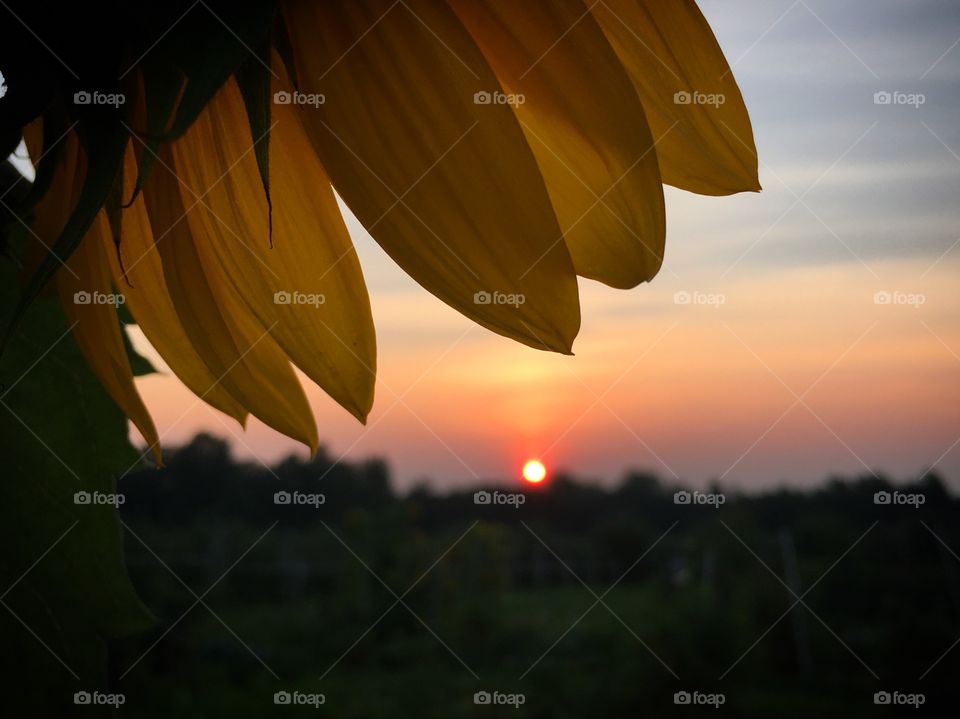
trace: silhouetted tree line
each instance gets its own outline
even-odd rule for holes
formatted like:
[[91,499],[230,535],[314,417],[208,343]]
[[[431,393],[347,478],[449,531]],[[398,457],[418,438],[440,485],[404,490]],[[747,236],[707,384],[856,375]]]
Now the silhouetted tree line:
[[[667,485],[648,473],[630,472],[613,488],[555,475],[542,487],[495,485],[463,491],[442,491],[423,485],[403,494],[394,491],[384,462],[339,462],[322,450],[312,460],[288,459],[271,467],[234,460],[223,441],[202,434],[180,449],[168,450],[165,468],[139,470],[120,481],[121,515],[140,540],[124,539],[131,575],[141,595],[161,620],[156,632],[119,649],[120,669],[158,641],[126,682],[132,693],[155,698],[157,715],[189,705],[200,715],[258,716],[275,683],[250,653],[201,607],[174,623],[195,601],[179,581],[199,592],[217,580],[210,603],[244,642],[286,679],[292,675],[323,691],[340,716],[475,716],[471,693],[486,688],[525,692],[531,716],[618,716],[654,710],[657,716],[683,716],[688,709],[671,701],[676,690],[723,691],[727,709],[744,716],[874,715],[873,695],[877,690],[923,691],[931,706],[938,696],[949,697],[960,662],[960,651],[947,651],[960,633],[960,503],[934,472],[904,483],[876,477],[834,478],[808,490],[780,489],[746,493],[715,487],[699,492]],[[484,678],[480,685],[450,653],[455,652]],[[447,697],[439,704],[425,703],[425,693]],[[491,501],[476,503],[476,491],[490,493]],[[417,616],[451,649],[446,651]],[[185,692],[177,705],[168,692]]]
[[[755,531],[775,531],[789,526],[802,535],[808,532],[822,536],[823,531],[847,526],[865,527],[875,520],[896,523],[917,518],[950,527],[960,519],[960,504],[936,472],[927,472],[914,481],[896,483],[882,476],[835,478],[805,490],[781,488],[750,493],[714,486],[698,494],[723,493],[724,499],[720,507],[707,503],[677,504],[674,495],[683,487],[664,484],[652,473],[629,471],[614,488],[560,474],[541,487],[495,483],[467,490],[438,491],[423,483],[403,495],[393,490],[386,462],[376,459],[363,462],[336,461],[322,447],[312,460],[290,457],[270,467],[256,462],[234,460],[226,441],[201,433],[185,446],[167,450],[164,468],[143,468],[126,476],[117,488],[126,496],[122,514],[162,525],[184,525],[196,521],[243,521],[260,525],[279,518],[285,528],[316,525],[318,521],[335,521],[356,513],[400,512],[404,522],[420,531],[432,532],[478,520],[503,523],[546,523],[556,533],[573,535],[579,545],[597,540],[603,549],[617,552],[618,536],[644,531],[653,538],[677,520],[689,529],[722,518],[748,520]],[[521,506],[505,501],[477,505],[474,494],[479,490],[523,495]],[[322,504],[277,504],[273,497],[279,492],[323,495]],[[877,504],[876,494],[899,495],[901,503]],[[901,497],[916,494],[923,497],[918,507]]]

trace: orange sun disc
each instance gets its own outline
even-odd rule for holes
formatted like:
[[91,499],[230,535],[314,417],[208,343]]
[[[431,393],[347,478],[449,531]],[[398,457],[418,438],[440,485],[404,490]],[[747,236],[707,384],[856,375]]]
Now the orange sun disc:
[[544,465],[541,461],[534,459],[530,459],[524,465],[522,471],[523,478],[528,482],[536,484],[542,482],[546,476],[546,469]]

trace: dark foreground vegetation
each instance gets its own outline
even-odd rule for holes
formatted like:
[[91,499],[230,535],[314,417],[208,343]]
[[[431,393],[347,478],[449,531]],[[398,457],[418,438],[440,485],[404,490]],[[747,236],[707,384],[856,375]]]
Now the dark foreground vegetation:
[[[288,460],[272,468],[235,461],[219,440],[200,435],[190,445],[167,453],[167,467],[133,471],[117,485],[125,563],[133,585],[156,622],[107,643],[108,677],[89,705],[64,703],[62,716],[201,717],[444,717],[680,717],[698,714],[767,717],[923,715],[953,700],[960,652],[960,504],[933,473],[896,485],[877,477],[828,481],[815,490],[741,494],[718,489],[686,495],[646,474],[630,473],[612,490],[556,475],[542,488],[489,486],[484,494],[418,489],[401,496],[394,492],[384,463],[336,464],[322,452],[312,461]],[[19,701],[29,707],[45,681],[69,675],[40,642],[7,616],[19,668],[32,667]],[[25,580],[4,601],[38,627],[45,608],[29,597]],[[42,634],[49,649],[60,651],[56,631]],[[92,495],[91,506],[110,498]]]
[[[520,498],[506,494],[522,487],[491,487],[490,504],[476,503],[473,493],[436,494],[424,488],[396,497],[383,463],[337,464],[323,454],[312,462],[290,460],[272,468],[234,462],[223,443],[202,436],[171,456],[166,470],[140,472],[123,480],[126,559],[135,587],[159,620],[154,630],[111,647],[116,689],[125,693],[124,715],[151,717],[285,716],[390,717],[486,717],[682,716],[707,710],[755,716],[891,715],[923,700],[922,712],[949,698],[960,663],[960,649],[947,652],[960,635],[960,507],[933,474],[896,488],[877,478],[829,482],[815,491],[690,496],[690,503],[675,503],[674,492],[647,474],[630,474],[612,491],[560,477]],[[277,691],[289,692],[291,705],[274,704]]]

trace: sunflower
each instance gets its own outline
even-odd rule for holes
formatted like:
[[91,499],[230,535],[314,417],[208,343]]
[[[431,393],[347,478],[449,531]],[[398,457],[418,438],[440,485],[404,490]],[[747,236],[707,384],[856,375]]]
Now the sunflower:
[[[9,97],[20,113],[15,123],[38,167],[36,182],[15,209],[35,239],[22,254],[26,281],[23,307],[52,283],[90,367],[160,458],[158,433],[136,389],[117,311],[127,311],[175,374],[202,400],[244,424],[248,413],[315,450],[318,432],[294,366],[362,422],[372,407],[376,363],[374,326],[361,268],[338,206],[335,191],[392,259],[428,291],[489,330],[536,348],[569,353],[580,325],[577,276],[625,289],[653,279],[662,264],[665,238],[664,183],[701,194],[720,195],[759,190],[753,132],[739,89],[716,39],[693,0],[542,0],[520,3],[513,0],[291,0],[278,3],[145,3],[123,15],[126,39],[103,38],[112,50],[96,60],[95,88],[60,71],[49,92],[18,102],[18,74],[8,72]],[[81,57],[64,39],[56,59]]]

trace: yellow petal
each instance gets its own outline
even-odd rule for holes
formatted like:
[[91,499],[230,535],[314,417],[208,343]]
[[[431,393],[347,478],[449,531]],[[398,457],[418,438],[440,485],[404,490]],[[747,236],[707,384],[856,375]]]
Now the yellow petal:
[[693,0],[606,0],[591,6],[593,15],[600,24],[627,70],[642,101],[654,136],[659,137],[669,128],[673,128],[656,146],[664,183],[706,195],[725,195],[743,191],[759,191],[758,164],[751,123],[738,86],[712,31]]
[[219,383],[251,413],[276,430],[306,444],[315,452],[318,443],[316,425],[302,388],[286,356],[269,335],[270,327],[265,327],[250,314],[216,262],[202,262],[198,249],[203,246],[206,238],[194,238],[186,218],[186,214],[198,208],[183,204],[176,179],[167,168],[173,166],[169,148],[161,153],[162,162],[157,162],[144,188],[145,200],[156,246],[159,252],[168,289],[181,323],[195,349]]
[[[109,259],[115,285],[125,296],[128,308],[146,337],[172,370],[191,391],[208,403],[243,424],[248,414],[238,401],[229,395],[194,349],[178,317],[168,290],[159,253],[155,245],[143,197],[139,195],[131,206],[123,210],[120,252],[123,263],[122,269],[112,237],[103,234],[104,252]],[[132,148],[128,148],[124,169],[124,197],[130,197],[137,175],[137,162]]]
[[285,2],[283,8],[303,93],[315,95],[316,105],[299,104],[309,135],[337,191],[388,254],[421,285],[470,318],[495,331],[535,347],[568,352],[580,321],[575,273],[535,159],[511,110],[503,105],[475,105],[474,93],[499,89],[497,80],[476,44],[446,4],[421,0],[393,4],[388,0],[363,0],[349,3]]
[[[74,337],[91,370],[120,409],[134,424],[148,443],[158,465],[163,463],[156,428],[137,391],[122,336],[115,304],[95,302],[112,294],[109,266],[102,251],[101,236],[109,237],[111,231],[102,211],[65,265],[56,275],[55,285]],[[83,168],[79,152],[79,141],[74,132],[63,139],[62,157],[51,180],[51,186],[34,208],[33,241],[28,244],[28,268],[53,246],[67,221],[82,184]]]
[[641,104],[624,69],[598,25],[580,2],[556,0],[522,3],[511,0],[451,0],[452,7],[480,47],[509,96],[541,170],[578,274],[624,289],[653,278],[662,264],[665,234],[665,218],[663,192],[654,144]]
[[[195,236],[204,238],[199,255],[219,264],[248,307],[264,326],[271,326],[271,336],[301,370],[355,416],[364,422],[373,402],[376,360],[375,337],[370,305],[360,265],[327,176],[311,146],[293,105],[273,105],[269,147],[270,191],[273,213],[272,248],[270,244],[267,202],[257,163],[243,99],[235,81],[228,81],[181,140],[173,144],[177,173],[203,202],[187,216]],[[197,199],[182,186],[182,197],[187,204]],[[291,90],[277,83],[275,91]]]
[[111,231],[105,213],[101,212],[66,264],[67,269],[60,269],[55,278],[67,321],[71,324],[74,337],[89,366],[109,394],[128,418],[132,421],[148,444],[158,465],[162,463],[159,439],[155,426],[136,388],[129,360],[123,340],[116,305],[104,300],[118,297],[113,292],[110,269],[104,250],[104,237],[108,243]]

